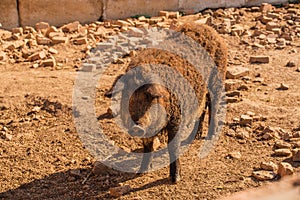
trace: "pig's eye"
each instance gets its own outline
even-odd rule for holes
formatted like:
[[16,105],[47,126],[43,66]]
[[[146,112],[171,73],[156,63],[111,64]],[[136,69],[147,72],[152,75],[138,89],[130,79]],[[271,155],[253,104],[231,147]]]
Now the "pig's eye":
[[151,99],[158,98],[164,97],[162,95],[158,93],[153,93],[155,94],[151,93],[146,93],[146,96]]
[[148,99],[152,99],[153,98],[151,94],[149,93],[145,93],[145,94],[147,98]]

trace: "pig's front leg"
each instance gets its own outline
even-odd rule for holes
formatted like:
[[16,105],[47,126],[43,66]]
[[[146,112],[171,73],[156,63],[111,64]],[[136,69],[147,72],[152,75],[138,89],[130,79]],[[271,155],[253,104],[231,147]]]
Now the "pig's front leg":
[[153,150],[153,139],[151,138],[147,138],[145,139],[144,139],[143,143],[144,149],[144,153],[142,161],[141,166],[138,173],[140,174],[146,172],[150,169],[151,162],[152,162],[154,148]]

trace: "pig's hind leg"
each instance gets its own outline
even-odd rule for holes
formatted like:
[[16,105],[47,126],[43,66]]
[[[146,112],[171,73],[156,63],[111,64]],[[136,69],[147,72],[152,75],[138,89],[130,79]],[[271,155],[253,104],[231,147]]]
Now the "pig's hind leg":
[[180,182],[180,163],[179,158],[180,142],[180,138],[178,133],[177,135],[178,129],[179,128],[175,125],[176,126],[169,126],[168,131],[168,147],[170,162],[170,176],[172,183],[177,183],[179,180]]

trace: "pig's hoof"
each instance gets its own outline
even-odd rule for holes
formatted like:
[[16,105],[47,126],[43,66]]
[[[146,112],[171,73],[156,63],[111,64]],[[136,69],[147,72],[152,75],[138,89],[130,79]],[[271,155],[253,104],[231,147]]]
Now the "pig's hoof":
[[175,176],[172,176],[171,178],[171,182],[174,183],[174,184],[179,182],[181,178],[180,177],[179,175]]

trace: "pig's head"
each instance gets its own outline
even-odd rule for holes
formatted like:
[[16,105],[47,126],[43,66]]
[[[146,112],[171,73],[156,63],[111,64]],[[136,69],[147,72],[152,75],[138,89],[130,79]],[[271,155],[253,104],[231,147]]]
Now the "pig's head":
[[169,99],[170,95],[166,88],[159,84],[146,84],[139,88],[134,92],[130,98],[129,103],[129,112],[132,119],[134,123],[129,129],[131,135],[141,137],[151,137],[155,135],[159,132],[166,127],[168,121],[169,115],[168,117],[169,103],[170,105]]
[[170,102],[170,93],[164,85],[160,75],[159,71],[154,72],[153,66],[149,65],[138,67],[136,67],[131,70],[129,70],[114,83],[114,89],[108,92],[109,95],[115,95],[121,92],[120,116],[123,124],[132,136],[145,137],[149,137],[153,136],[166,127],[169,120]]

